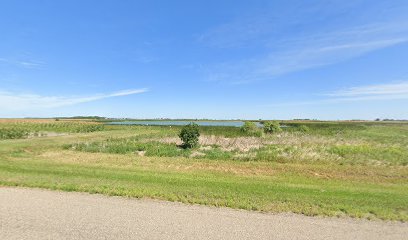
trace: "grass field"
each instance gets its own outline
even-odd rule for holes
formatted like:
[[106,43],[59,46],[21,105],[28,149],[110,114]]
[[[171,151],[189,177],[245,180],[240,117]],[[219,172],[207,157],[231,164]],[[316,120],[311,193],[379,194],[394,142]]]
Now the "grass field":
[[[77,191],[143,198],[150,198],[271,212],[291,212],[309,215],[342,216],[377,219],[408,221],[408,123],[358,122],[284,122],[290,127],[278,134],[263,135],[259,137],[244,133],[233,127],[201,127],[200,147],[193,149],[182,149],[177,135],[181,127],[125,126],[104,126],[98,123],[76,121],[28,120],[1,120],[0,125],[0,164],[0,185],[34,187],[72,191]],[[308,125],[309,132],[301,131],[300,125]],[[9,134],[21,131],[25,134]]]

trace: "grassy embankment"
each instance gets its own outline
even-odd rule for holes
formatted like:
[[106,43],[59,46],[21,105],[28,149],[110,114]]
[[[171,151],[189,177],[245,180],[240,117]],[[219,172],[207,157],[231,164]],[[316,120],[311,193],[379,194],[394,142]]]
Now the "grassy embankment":
[[[262,211],[302,213],[308,215],[345,216],[408,221],[408,123],[308,123],[309,132],[302,132],[295,126],[279,134],[256,137],[247,136],[236,128],[228,127],[202,127],[201,148],[188,150],[178,147],[177,136],[180,127],[101,126],[90,123],[64,122],[28,122],[2,121],[0,125],[2,131],[23,129],[30,133],[19,139],[0,139],[0,186],[22,186],[126,196],[151,198]],[[65,134],[56,136],[52,132]]]

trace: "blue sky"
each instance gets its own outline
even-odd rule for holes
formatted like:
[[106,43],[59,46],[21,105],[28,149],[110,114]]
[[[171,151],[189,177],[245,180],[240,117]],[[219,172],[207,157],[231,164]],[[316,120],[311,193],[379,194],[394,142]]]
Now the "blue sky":
[[121,1],[93,1],[89,0],[41,1],[0,0],[0,117],[42,117],[84,115],[96,115],[112,117],[157,118],[194,118],[291,119],[295,118],[340,119],[408,118],[408,2],[404,0],[382,1],[322,1]]

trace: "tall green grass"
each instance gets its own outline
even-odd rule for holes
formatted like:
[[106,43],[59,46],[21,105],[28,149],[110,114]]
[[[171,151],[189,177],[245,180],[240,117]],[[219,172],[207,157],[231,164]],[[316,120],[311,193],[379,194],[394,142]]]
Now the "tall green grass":
[[79,151],[90,152],[94,152],[111,153],[120,154],[135,153],[143,151],[146,156],[156,156],[163,157],[161,156],[170,157],[181,156],[188,157],[192,151],[188,149],[184,149],[179,146],[175,144],[169,144],[157,142],[156,141],[150,142],[142,142],[137,138],[110,138],[103,141],[89,142],[72,144],[64,145],[64,149],[70,149]]

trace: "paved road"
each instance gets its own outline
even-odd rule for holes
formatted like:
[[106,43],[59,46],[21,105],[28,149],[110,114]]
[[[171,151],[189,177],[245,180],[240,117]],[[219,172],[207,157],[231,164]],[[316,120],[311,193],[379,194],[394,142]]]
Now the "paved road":
[[149,200],[137,200],[118,197],[110,197],[80,193],[69,193],[35,189],[17,188],[0,188],[0,239],[343,239],[408,239],[408,224],[361,220],[313,217],[291,214],[267,214],[229,209],[200,206],[193,206],[169,202]]

